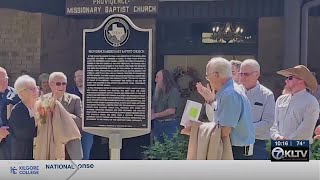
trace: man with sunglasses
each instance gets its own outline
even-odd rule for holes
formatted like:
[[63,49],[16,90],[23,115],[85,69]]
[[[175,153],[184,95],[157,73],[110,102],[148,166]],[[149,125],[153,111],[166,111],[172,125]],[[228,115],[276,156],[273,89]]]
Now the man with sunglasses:
[[[232,76],[231,63],[224,58],[218,57],[220,58],[212,58],[207,65],[206,70],[206,77],[210,84],[212,90],[208,87],[204,87],[201,83],[197,83],[197,90],[204,98],[207,104],[214,108],[210,108],[213,112],[208,115],[208,119],[212,114],[212,119],[209,119],[221,125],[222,129],[222,136],[230,136],[232,146],[233,156],[235,160],[251,160],[253,156],[253,146],[255,139],[250,103],[240,86],[233,81]],[[217,94],[212,93],[213,89]]]
[[275,101],[274,96],[271,90],[260,84],[258,80],[260,76],[260,67],[259,63],[255,60],[251,59],[246,59],[248,60],[243,61],[240,68],[239,79],[242,86],[251,104],[253,119],[253,123],[255,130],[255,139],[253,159],[256,160],[268,160],[268,155],[266,149],[266,141],[270,139],[270,128],[272,127],[274,120],[274,115]]
[[7,139],[7,137],[10,133],[7,124],[8,126],[8,116],[10,112],[9,112],[12,106],[18,103],[20,100],[13,87],[8,86],[8,76],[6,70],[2,67],[0,67],[0,160],[9,160],[10,156],[9,143],[8,144],[9,139]]
[[[81,130],[82,126],[82,108],[81,99],[77,95],[66,93],[67,79],[66,75],[64,73],[60,72],[54,72],[50,74],[49,79],[49,85],[52,92],[52,93],[47,94],[46,96],[52,97],[60,101],[64,108],[68,111],[80,130]],[[82,147],[81,142],[79,139],[75,139],[70,141],[66,143],[66,159],[77,160],[81,160],[83,157]]]
[[273,125],[271,129],[271,135],[272,139],[277,140],[308,140],[311,145],[313,141],[313,131],[317,120],[319,116],[319,104],[316,98],[306,90],[308,89],[313,92],[317,90],[317,81],[313,75],[308,68],[302,65],[299,65],[292,68],[287,69],[279,71],[277,73],[288,78],[285,81],[289,93],[281,96],[277,99],[275,107],[275,120]]

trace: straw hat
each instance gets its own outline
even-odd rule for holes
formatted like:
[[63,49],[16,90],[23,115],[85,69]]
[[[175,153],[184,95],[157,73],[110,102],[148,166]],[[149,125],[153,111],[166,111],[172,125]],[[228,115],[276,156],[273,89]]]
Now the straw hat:
[[299,65],[292,68],[290,68],[283,70],[277,72],[277,73],[283,76],[288,77],[292,75],[297,77],[303,80],[305,83],[308,89],[314,92],[317,90],[318,84],[318,83],[315,77],[306,66],[302,65]]

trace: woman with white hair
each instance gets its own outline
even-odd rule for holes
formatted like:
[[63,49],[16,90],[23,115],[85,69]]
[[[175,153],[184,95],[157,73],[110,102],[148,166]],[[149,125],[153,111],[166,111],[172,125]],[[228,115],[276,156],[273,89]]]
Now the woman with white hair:
[[43,74],[39,75],[38,80],[39,85],[40,89],[40,94],[43,95],[47,94],[51,92],[51,90],[49,86],[49,74],[45,73],[41,73]]
[[36,135],[36,129],[35,125],[34,114],[35,110],[34,109],[35,103],[38,97],[39,93],[38,87],[36,86],[36,82],[33,78],[28,75],[21,75],[15,82],[14,87],[19,96],[21,101],[15,105],[12,111],[9,121],[9,128],[11,140],[11,160],[33,160],[33,140]]

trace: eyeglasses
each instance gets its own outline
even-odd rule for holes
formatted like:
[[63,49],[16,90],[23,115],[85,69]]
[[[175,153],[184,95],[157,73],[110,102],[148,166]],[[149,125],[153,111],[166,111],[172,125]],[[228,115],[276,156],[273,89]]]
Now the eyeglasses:
[[21,90],[20,92],[27,91],[25,90],[32,91],[38,91],[39,89],[39,87],[36,87],[32,88],[26,88]]
[[246,73],[241,73],[240,71],[239,75],[242,76],[248,77],[257,71],[252,71],[254,72]]
[[67,84],[67,82],[56,82],[55,85],[58,86],[62,86],[60,85],[66,86]]
[[212,74],[217,73],[219,72],[213,72],[211,73],[210,74],[205,76],[206,79],[208,80],[208,79]]

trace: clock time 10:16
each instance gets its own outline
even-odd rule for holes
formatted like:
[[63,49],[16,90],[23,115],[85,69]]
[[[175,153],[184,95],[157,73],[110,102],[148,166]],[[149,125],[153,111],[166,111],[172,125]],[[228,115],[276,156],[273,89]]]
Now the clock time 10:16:
[[289,142],[286,140],[282,141],[278,140],[279,141],[275,141],[275,145],[278,146],[289,146]]

